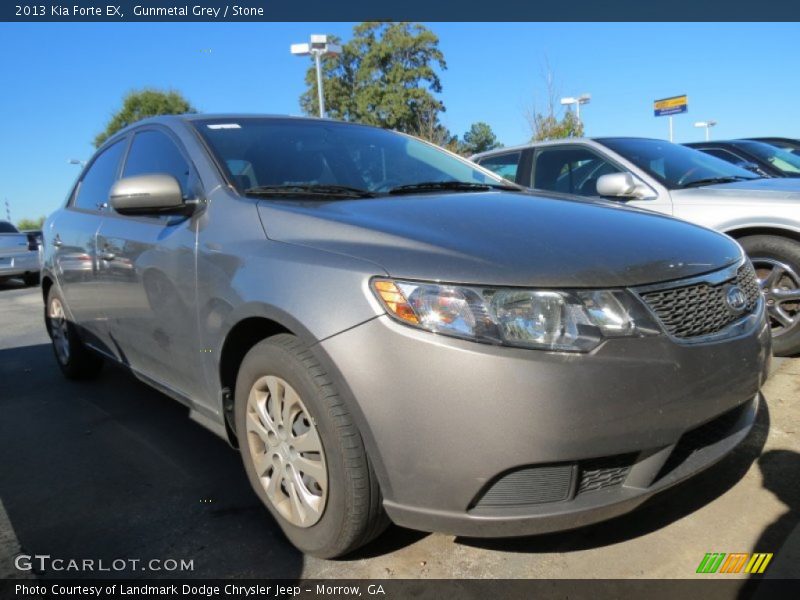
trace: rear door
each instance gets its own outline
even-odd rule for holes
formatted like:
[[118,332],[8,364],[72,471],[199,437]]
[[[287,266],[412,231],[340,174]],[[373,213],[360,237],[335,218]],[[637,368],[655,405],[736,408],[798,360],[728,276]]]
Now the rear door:
[[48,234],[48,241],[53,247],[55,274],[72,318],[91,338],[90,342],[106,350],[104,299],[98,294],[96,236],[101,224],[110,189],[118,175],[122,157],[127,145],[127,138],[123,138],[97,154],[82,175],[65,210],[59,211]]
[[[191,218],[171,216],[123,216],[110,209],[98,233],[99,280],[105,300],[111,339],[120,360],[160,384],[189,397],[196,397],[205,379],[199,371],[199,354],[195,292],[195,256],[196,220]],[[177,179],[186,197],[196,195],[199,184],[194,168],[176,139],[164,128],[152,126],[135,131],[122,171],[122,177],[159,173],[171,175]]]

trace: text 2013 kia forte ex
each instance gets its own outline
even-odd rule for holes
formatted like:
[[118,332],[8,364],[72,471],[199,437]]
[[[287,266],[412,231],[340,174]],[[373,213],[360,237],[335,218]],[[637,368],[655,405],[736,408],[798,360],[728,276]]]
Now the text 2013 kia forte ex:
[[92,377],[106,359],[126,364],[138,377],[189,406],[193,418],[237,445],[254,490],[298,549],[323,557],[340,556],[377,536],[389,520],[408,527],[469,536],[517,536],[577,527],[627,512],[653,494],[716,462],[742,440],[752,426],[770,353],[770,334],[754,269],[733,239],[691,224],[605,202],[574,201],[524,192],[478,166],[412,137],[361,125],[298,118],[199,115],[162,117],[140,122],[112,136],[87,165],[64,206],[46,221],[42,278],[47,324],[58,363],[67,377]]

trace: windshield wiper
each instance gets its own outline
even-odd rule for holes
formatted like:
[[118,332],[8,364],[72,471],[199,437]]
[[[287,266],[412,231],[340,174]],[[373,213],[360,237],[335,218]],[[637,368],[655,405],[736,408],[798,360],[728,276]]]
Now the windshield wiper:
[[727,183],[744,180],[757,179],[753,178],[738,176],[725,176],[723,177],[703,178],[686,183],[681,186],[682,188],[697,187],[716,184]]
[[500,190],[515,191],[521,191],[521,189],[511,185],[479,183],[475,182],[449,181],[432,181],[430,182],[423,182],[398,186],[390,189],[388,194],[406,194],[429,191],[487,191],[496,189]]
[[267,197],[317,197],[340,198],[374,198],[375,194],[367,190],[346,186],[326,184],[288,184],[286,185],[272,185],[260,186],[249,188],[244,191],[245,194],[255,195]]

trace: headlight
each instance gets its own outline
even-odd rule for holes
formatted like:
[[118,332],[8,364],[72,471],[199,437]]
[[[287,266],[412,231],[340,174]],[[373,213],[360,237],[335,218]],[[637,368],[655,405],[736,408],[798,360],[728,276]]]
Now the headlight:
[[579,291],[485,288],[385,279],[374,279],[371,287],[391,317],[405,324],[436,333],[484,342],[551,350],[587,352],[609,337],[652,335],[659,332],[659,328],[641,303],[630,294],[622,290],[601,290]]

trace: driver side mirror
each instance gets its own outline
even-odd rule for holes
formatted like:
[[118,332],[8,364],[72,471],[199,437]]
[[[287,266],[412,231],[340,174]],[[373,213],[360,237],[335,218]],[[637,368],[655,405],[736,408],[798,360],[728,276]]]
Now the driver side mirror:
[[189,215],[197,208],[197,203],[184,200],[180,186],[175,177],[167,174],[148,174],[123,178],[115,182],[110,191],[109,202],[116,212],[125,215],[145,215],[174,214]]
[[645,199],[653,196],[652,192],[648,186],[634,177],[630,172],[620,172],[603,175],[598,178],[596,186],[599,196],[623,199]]

